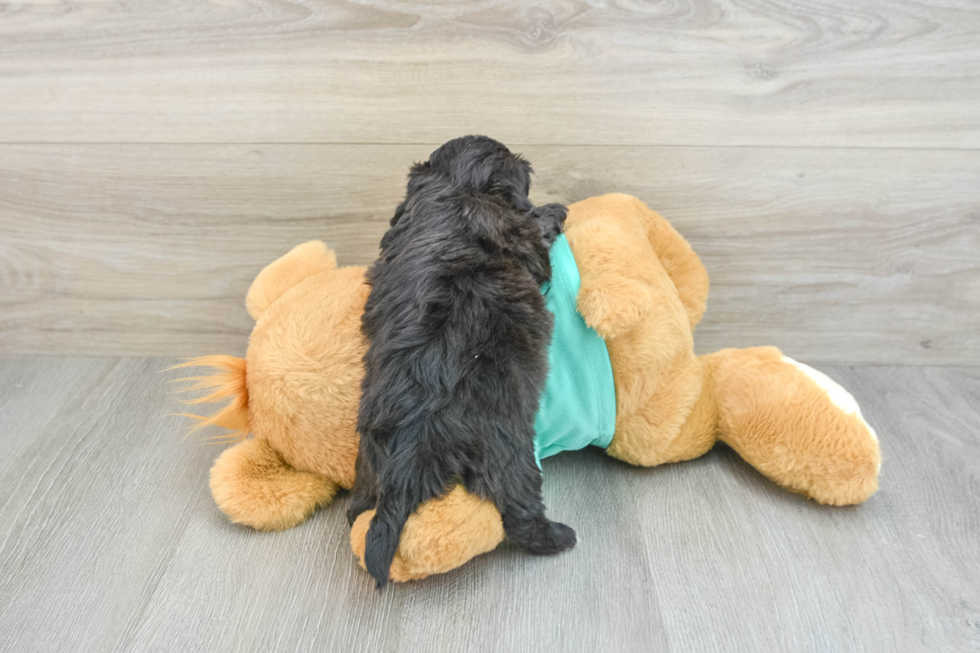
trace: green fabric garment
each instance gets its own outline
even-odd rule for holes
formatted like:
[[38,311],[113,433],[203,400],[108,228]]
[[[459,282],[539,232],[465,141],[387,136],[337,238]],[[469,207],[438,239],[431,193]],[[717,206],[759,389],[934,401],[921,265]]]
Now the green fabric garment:
[[605,448],[611,443],[615,427],[616,399],[612,367],[605,341],[592,329],[588,327],[576,308],[576,301],[581,281],[576,263],[565,236],[561,235],[555,242],[550,252],[553,279],[542,287],[547,307],[555,316],[554,331],[549,349],[549,373],[535,422],[535,454],[540,467],[540,459],[565,451],[584,449],[588,444]]

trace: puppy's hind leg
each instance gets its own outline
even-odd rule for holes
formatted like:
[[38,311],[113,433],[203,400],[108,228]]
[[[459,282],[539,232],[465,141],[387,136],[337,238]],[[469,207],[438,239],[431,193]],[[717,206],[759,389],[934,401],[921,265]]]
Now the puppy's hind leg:
[[351,491],[352,500],[347,512],[348,525],[352,526],[359,516],[368,510],[375,508],[377,502],[378,486],[378,480],[373,468],[367,460],[363,452],[359,451],[355,465],[355,482]]
[[375,508],[377,502],[377,498],[376,494],[366,493],[358,493],[352,495],[352,500],[346,514],[349,526],[353,526],[354,523],[360,515],[369,510]]
[[539,555],[553,555],[572,548],[576,543],[576,532],[567,525],[552,521],[546,517],[541,492],[542,481],[540,471],[536,465],[532,451],[518,459],[501,466],[496,479],[491,482],[492,488],[486,493],[494,502],[501,513],[504,529],[508,537],[531,553]]

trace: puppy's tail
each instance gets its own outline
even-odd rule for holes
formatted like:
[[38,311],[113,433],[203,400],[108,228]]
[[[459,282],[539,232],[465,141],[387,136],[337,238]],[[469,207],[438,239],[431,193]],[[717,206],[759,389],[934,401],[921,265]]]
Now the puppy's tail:
[[376,512],[366,535],[365,544],[364,563],[367,570],[376,581],[378,590],[383,588],[389,578],[390,568],[399,544],[401,532],[408,518],[424,500],[431,498],[424,488],[428,485],[419,470],[410,464],[396,473],[395,478],[382,479],[377,501]]

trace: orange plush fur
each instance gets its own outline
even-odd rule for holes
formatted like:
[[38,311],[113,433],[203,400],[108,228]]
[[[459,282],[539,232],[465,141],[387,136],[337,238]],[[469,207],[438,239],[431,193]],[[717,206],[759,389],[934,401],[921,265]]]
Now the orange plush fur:
[[[686,241],[662,217],[631,196],[615,194],[585,200],[570,206],[565,231],[583,279],[577,305],[586,322],[605,338],[612,363],[617,396],[616,432],[606,452],[631,464],[649,466],[699,457],[721,439],[767,477],[788,489],[826,504],[845,505],[865,501],[877,488],[880,453],[874,432],[864,421],[852,397],[829,378],[786,357],[773,347],[721,351],[698,358],[693,351],[693,330],[705,308],[709,283],[706,271]],[[368,293],[363,268],[337,268],[334,254],[320,242],[302,244],[261,272],[249,292],[246,304],[256,323],[245,360],[213,356],[192,361],[221,369],[214,377],[194,377],[193,389],[216,388],[205,400],[232,400],[205,422],[253,435],[223,452],[211,471],[211,489],[217,504],[234,521],[262,529],[280,529],[296,525],[353,481],[357,442],[355,427],[365,342],[360,332],[360,316]],[[427,502],[407,521],[391,571],[392,580],[404,581],[447,571],[495,547],[505,537],[497,508],[457,487],[444,498]],[[365,535],[373,510],[361,515],[350,532],[353,552],[362,560]]]

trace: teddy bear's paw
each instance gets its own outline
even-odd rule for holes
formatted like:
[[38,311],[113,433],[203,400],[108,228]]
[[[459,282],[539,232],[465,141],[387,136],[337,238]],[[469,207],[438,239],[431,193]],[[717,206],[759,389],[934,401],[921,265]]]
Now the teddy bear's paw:
[[[492,503],[468,493],[462,487],[458,486],[444,497],[428,501],[409,517],[402,532],[398,549],[390,567],[389,578],[397,582],[420,579],[435,574],[447,572],[465,563],[476,556],[494,549],[505,537],[500,514]],[[351,530],[351,547],[363,569],[364,562],[365,538],[375,511],[371,509],[361,514],[355,521]]]
[[264,439],[251,438],[225,450],[212,467],[210,475],[210,485],[215,502],[231,521],[261,530],[283,530],[301,523],[320,506],[330,503],[338,489],[337,484],[322,475],[293,469]]
[[589,284],[583,283],[577,298],[577,307],[588,325],[595,330],[604,339],[614,338],[623,334],[630,330],[652,311],[653,299],[648,287],[640,281],[617,275],[606,274],[595,282]]
[[826,505],[852,505],[865,501],[877,490],[881,456],[876,434],[861,414],[857,402],[845,389],[824,374],[784,356],[774,346],[725,350],[706,356],[713,384],[719,439],[729,445],[747,462],[776,483]]
[[866,501],[878,488],[878,476],[881,466],[881,454],[876,432],[865,419],[855,398],[843,387],[824,373],[784,355],[781,360],[819,390],[809,393],[808,412],[812,419],[819,414],[821,427],[819,432],[807,434],[811,453],[807,468],[821,472],[813,473],[801,491],[819,502],[832,505],[850,505]]

